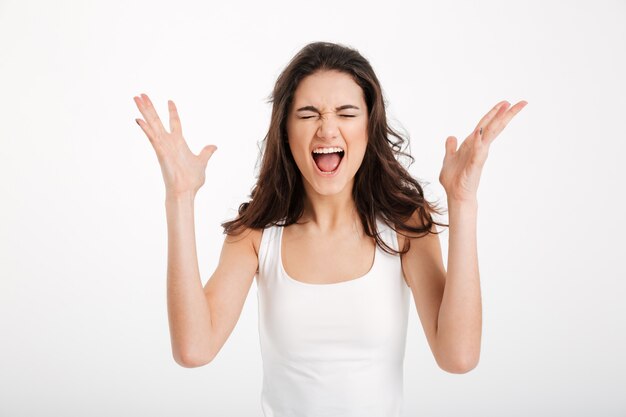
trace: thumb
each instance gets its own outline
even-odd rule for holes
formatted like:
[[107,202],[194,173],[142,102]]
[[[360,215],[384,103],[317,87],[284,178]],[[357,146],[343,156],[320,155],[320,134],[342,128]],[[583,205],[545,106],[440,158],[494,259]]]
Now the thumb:
[[208,161],[217,148],[215,145],[207,145],[201,150],[200,155],[200,156],[203,161],[204,162],[208,162]]
[[446,141],[445,145],[446,151],[446,155],[452,155],[456,152],[457,144],[457,139],[453,136],[449,136]]

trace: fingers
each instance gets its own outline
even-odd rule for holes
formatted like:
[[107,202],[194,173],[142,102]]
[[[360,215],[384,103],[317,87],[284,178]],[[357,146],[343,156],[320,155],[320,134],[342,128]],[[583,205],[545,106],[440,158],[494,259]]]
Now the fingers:
[[200,154],[203,160],[204,161],[208,162],[213,154],[217,149],[217,146],[213,145],[207,145],[201,150]]
[[450,155],[450,156],[454,154],[456,151],[457,145],[457,141],[456,137],[452,136],[450,136],[446,139],[445,146],[446,152],[446,156]]
[[506,112],[502,118],[503,128],[507,125],[512,118],[521,111],[521,109],[525,107],[528,103],[525,101],[520,101],[512,107]]
[[151,131],[156,135],[160,134],[165,133],[165,129],[150,99],[146,94],[141,94],[140,97],[134,97],[135,102],[137,105],[145,120],[149,126]]
[[527,103],[526,101],[521,101],[509,108],[510,104],[506,101],[498,103],[479,123],[479,126],[483,129],[481,137],[483,143],[487,144],[491,143],[510,121]]
[[182,129],[177,109],[173,101],[168,99],[169,119],[170,133],[180,133],[182,136]]
[[481,120],[480,120],[475,129],[475,130],[479,130],[481,127],[485,132],[485,129],[494,118],[500,109],[501,110],[508,102],[506,101],[502,101],[495,105]]
[[135,120],[140,127],[144,132],[150,141],[154,144],[153,137],[154,137],[154,133],[152,132],[150,127],[148,126],[146,122],[140,119],[135,119]]

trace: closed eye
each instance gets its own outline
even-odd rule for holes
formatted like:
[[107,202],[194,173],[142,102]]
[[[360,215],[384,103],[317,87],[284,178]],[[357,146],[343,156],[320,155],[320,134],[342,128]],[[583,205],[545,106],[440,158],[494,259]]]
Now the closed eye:
[[[353,118],[357,116],[355,115],[340,115],[340,117],[351,118]],[[320,117],[318,116],[303,116],[299,118],[302,119],[309,119],[315,117]]]

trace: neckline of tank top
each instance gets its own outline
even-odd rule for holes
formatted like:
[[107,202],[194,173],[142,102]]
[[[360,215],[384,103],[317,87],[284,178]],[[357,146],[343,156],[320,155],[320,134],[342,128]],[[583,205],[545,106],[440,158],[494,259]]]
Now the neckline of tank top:
[[[282,240],[284,228],[283,226],[274,226],[278,228],[278,260],[280,271],[286,280],[298,285],[309,287],[316,287],[320,288],[327,287],[341,287],[349,285],[356,285],[355,282],[370,281],[370,278],[379,262],[379,247],[377,243],[375,246],[374,258],[370,268],[366,273],[358,277],[343,281],[333,283],[321,284],[309,283],[298,280],[290,276],[285,270],[282,257]],[[383,223],[377,218],[378,233],[382,234],[385,228]]]

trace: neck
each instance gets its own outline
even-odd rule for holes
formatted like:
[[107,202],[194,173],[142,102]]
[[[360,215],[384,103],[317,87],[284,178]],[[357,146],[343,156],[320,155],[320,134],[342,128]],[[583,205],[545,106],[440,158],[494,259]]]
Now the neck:
[[360,220],[355,203],[352,196],[352,183],[337,194],[329,195],[323,195],[318,193],[310,187],[305,187],[305,192],[304,211],[301,219],[308,227],[322,233],[331,233],[356,228],[360,230]]

